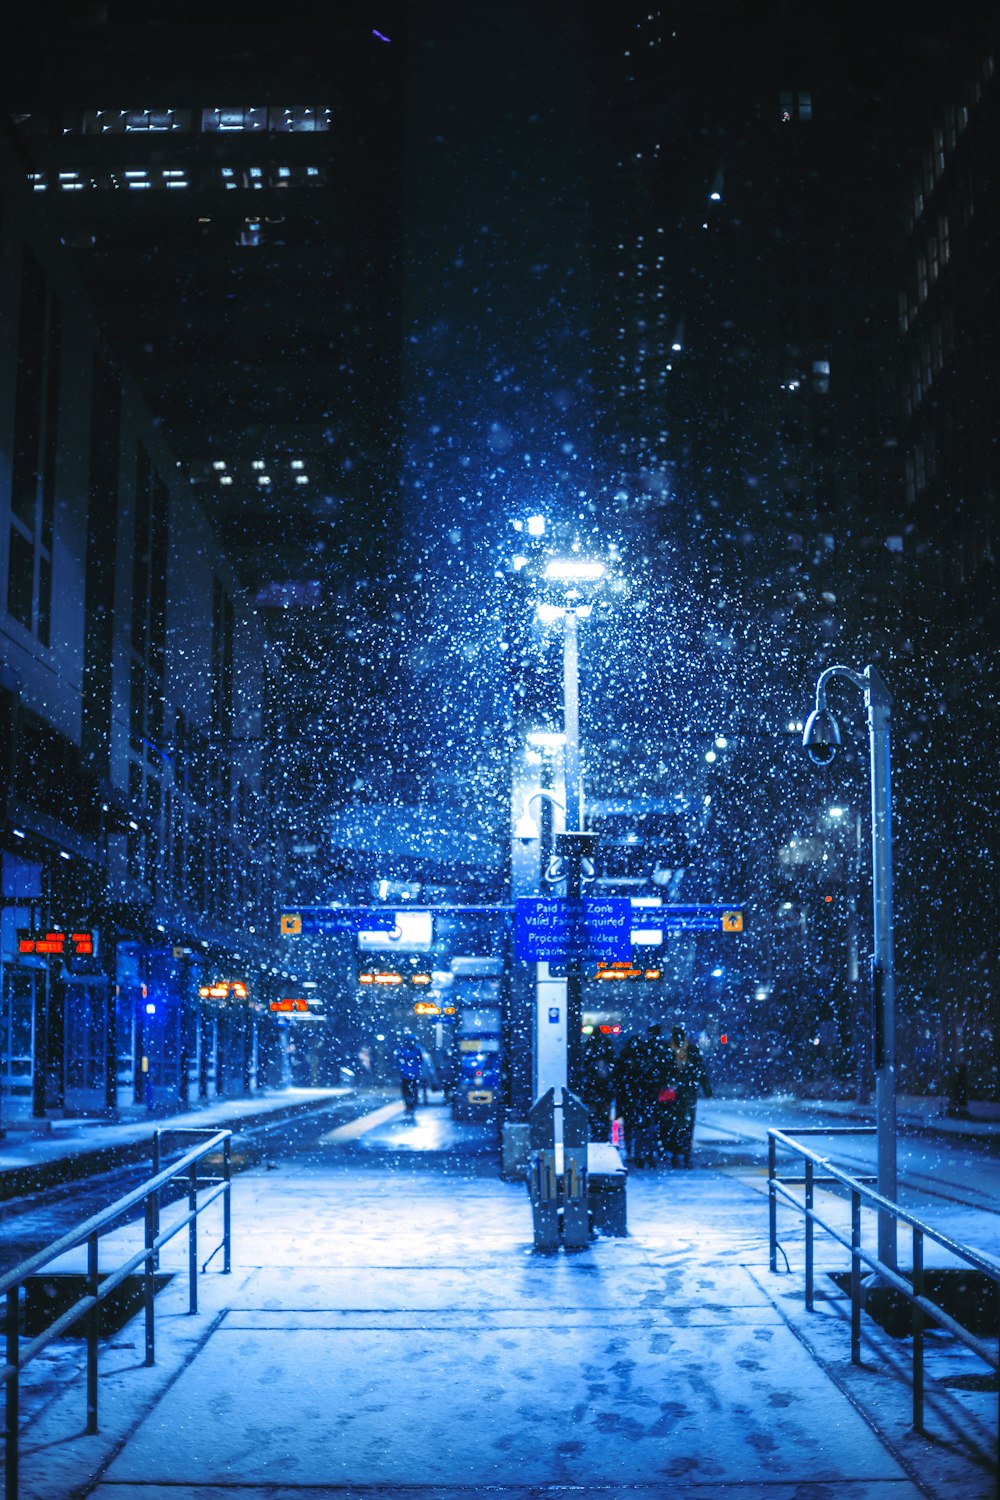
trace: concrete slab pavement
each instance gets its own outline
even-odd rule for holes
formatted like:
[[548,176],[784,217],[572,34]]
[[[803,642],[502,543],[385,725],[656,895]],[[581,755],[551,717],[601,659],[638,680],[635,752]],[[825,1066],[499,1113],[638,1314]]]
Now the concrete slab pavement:
[[[167,1246],[161,1264],[179,1273],[163,1294],[158,1349],[163,1377],[122,1355],[105,1377],[106,1440],[81,1437],[82,1403],[47,1412],[26,1442],[26,1498],[50,1500],[89,1494],[107,1500],[304,1500],[305,1495],[392,1500],[541,1500],[660,1500],[680,1493],[698,1500],[987,1500],[993,1476],[969,1464],[943,1468],[927,1440],[903,1441],[907,1390],[865,1368],[852,1391],[843,1370],[844,1326],[832,1302],[825,1309],[827,1348],[818,1356],[796,1307],[802,1283],[767,1272],[766,1202],[740,1178],[707,1169],[637,1173],[630,1182],[629,1239],[597,1240],[578,1254],[536,1255],[526,1190],[483,1169],[474,1132],[447,1130],[440,1110],[420,1111],[413,1127],[383,1109],[373,1113],[371,1131],[340,1135],[239,1178],[234,1189],[234,1275],[203,1277],[203,1318],[177,1316],[186,1294],[184,1236]],[[878,1433],[862,1413],[867,1401],[903,1409]],[[105,1248],[109,1262],[137,1241],[138,1230],[123,1228]],[[118,1336],[141,1350],[141,1330]],[[401,1140],[430,1142],[420,1157]],[[800,1245],[783,1234],[794,1267]]]
[[630,1240],[599,1240],[575,1255],[538,1256],[532,1249],[530,1211],[524,1186],[456,1169],[388,1170],[357,1150],[320,1147],[311,1157],[242,1176],[235,1191],[237,1282],[206,1336],[106,1468],[92,1494],[104,1500],[170,1495],[172,1500],[336,1495],[457,1497],[599,1496],[739,1496],[741,1500],[918,1500],[919,1487],[804,1346],[756,1275],[767,1258],[761,1199],[721,1173],[649,1174],[637,1185]]

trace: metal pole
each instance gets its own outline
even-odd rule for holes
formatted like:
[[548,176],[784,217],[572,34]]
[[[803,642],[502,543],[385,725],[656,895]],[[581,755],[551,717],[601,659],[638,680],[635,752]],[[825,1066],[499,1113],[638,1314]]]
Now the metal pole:
[[[890,745],[890,720],[891,698],[884,680],[875,668],[869,665],[862,674],[840,664],[824,669],[816,683],[816,714],[826,711],[825,689],[833,677],[844,677],[864,693],[868,719],[870,750],[873,896],[872,998],[873,1002],[873,1058],[876,1080],[877,1184],[880,1195],[895,1203],[897,1191],[895,1067],[895,979],[893,949],[893,922]],[[878,1211],[878,1259],[887,1267],[895,1270],[897,1261],[896,1223],[892,1213]],[[831,755],[839,736],[827,742]]]
[[223,1271],[226,1275],[231,1272],[231,1139],[228,1134],[224,1140],[223,1153],[223,1175],[225,1186],[223,1197],[223,1226],[224,1256]]
[[579,736],[579,673],[578,650],[578,617],[575,608],[568,606],[565,613],[564,646],[564,705],[566,819],[567,831],[582,830],[582,785]]
[[[579,686],[578,619],[576,608],[568,604],[564,617],[564,700],[566,829],[568,834],[582,830],[582,785],[579,736]],[[582,1050],[581,1037],[582,983],[580,956],[571,953],[566,966],[566,995],[567,1083],[570,1093],[579,1094],[582,1082]],[[567,901],[579,903],[582,896],[581,875],[581,853],[578,845],[568,838],[565,851]]]
[[[895,983],[893,941],[893,892],[889,729],[891,699],[883,679],[871,665],[865,669],[865,690],[870,740],[873,883],[873,967],[874,975],[877,1156],[877,1184],[880,1195],[895,1203],[897,1196],[895,1063]],[[883,1212],[878,1215],[878,1259],[895,1270],[897,1259],[896,1217]]]
[[198,1190],[197,1161],[191,1163],[189,1170],[188,1193],[188,1207],[190,1216],[189,1227],[188,1265],[189,1285],[189,1314],[196,1314],[198,1310],[197,1214],[198,1210],[197,1195]]
[[768,1185],[769,1207],[769,1268],[772,1273],[776,1273],[777,1267],[776,1259],[777,1243],[777,1201],[775,1184],[776,1172],[776,1143],[773,1135],[769,1130],[768,1137]]
[[6,1380],[5,1429],[5,1500],[17,1500],[18,1492],[19,1445],[19,1347],[20,1287],[13,1287],[6,1293],[5,1346],[6,1362],[11,1371]]
[[89,1236],[87,1262],[87,1293],[96,1301],[88,1314],[86,1334],[87,1342],[86,1370],[87,1392],[87,1434],[98,1433],[98,1357],[100,1322],[100,1304],[97,1300],[99,1291],[99,1236],[96,1232]]

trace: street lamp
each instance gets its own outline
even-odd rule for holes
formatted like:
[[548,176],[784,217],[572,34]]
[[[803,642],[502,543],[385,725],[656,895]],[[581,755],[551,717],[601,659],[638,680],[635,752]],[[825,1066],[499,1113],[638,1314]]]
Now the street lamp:
[[[890,720],[891,698],[885,683],[875,668],[868,665],[862,674],[840,664],[825,669],[817,679],[814,709],[805,723],[802,743],[815,765],[830,765],[841,742],[839,725],[826,703],[826,686],[833,677],[844,677],[864,694],[869,728],[872,825],[873,914],[872,992],[873,996],[873,1048],[876,1082],[877,1186],[880,1196],[895,1203],[897,1193],[895,1067],[895,979],[893,949],[893,900],[890,761]],[[880,1211],[878,1222],[878,1259],[893,1270],[896,1265],[896,1228],[894,1215]]]
[[[604,562],[575,556],[549,559],[544,570],[544,578],[559,590],[558,612],[563,618],[563,678],[565,831],[556,837],[556,852],[564,862],[567,900],[579,902],[597,837],[583,830],[583,794],[579,729],[579,620],[588,618],[593,608],[583,594],[598,585],[607,573]],[[582,1006],[582,974],[579,956],[570,955],[566,965],[567,1079],[571,1092],[579,1093],[582,1085],[581,1018]],[[550,603],[549,612],[555,617],[556,607]]]

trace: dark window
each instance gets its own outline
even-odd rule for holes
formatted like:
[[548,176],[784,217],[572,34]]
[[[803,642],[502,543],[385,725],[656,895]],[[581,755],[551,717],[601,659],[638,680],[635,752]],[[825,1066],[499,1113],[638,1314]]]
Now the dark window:
[[28,629],[32,629],[32,614],[34,583],[34,550],[31,543],[16,526],[11,526],[8,572],[7,607],[10,614]]

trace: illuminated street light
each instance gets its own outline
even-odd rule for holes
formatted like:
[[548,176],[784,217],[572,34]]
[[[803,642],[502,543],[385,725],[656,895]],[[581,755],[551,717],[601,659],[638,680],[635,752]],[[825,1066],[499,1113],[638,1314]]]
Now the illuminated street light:
[[544,730],[536,730],[528,733],[526,737],[526,743],[531,747],[553,753],[563,747],[567,741],[564,733]]
[[[815,708],[806,720],[802,743],[811,759],[820,766],[830,765],[841,742],[839,725],[826,703],[826,686],[833,677],[844,677],[864,694],[869,726],[873,881],[873,944],[872,975],[874,1031],[873,1048],[876,1079],[877,1186],[880,1196],[895,1203],[897,1192],[895,1066],[895,979],[893,945],[893,898],[890,755],[890,695],[882,676],[870,665],[861,673],[837,664],[821,672],[815,689]],[[894,1216],[883,1211],[878,1217],[878,1259],[892,1270],[896,1265],[896,1226]]]
[[584,582],[596,582],[604,577],[606,570],[604,563],[596,561],[570,558],[572,559],[552,559],[545,565],[544,576],[549,580],[569,583]]

